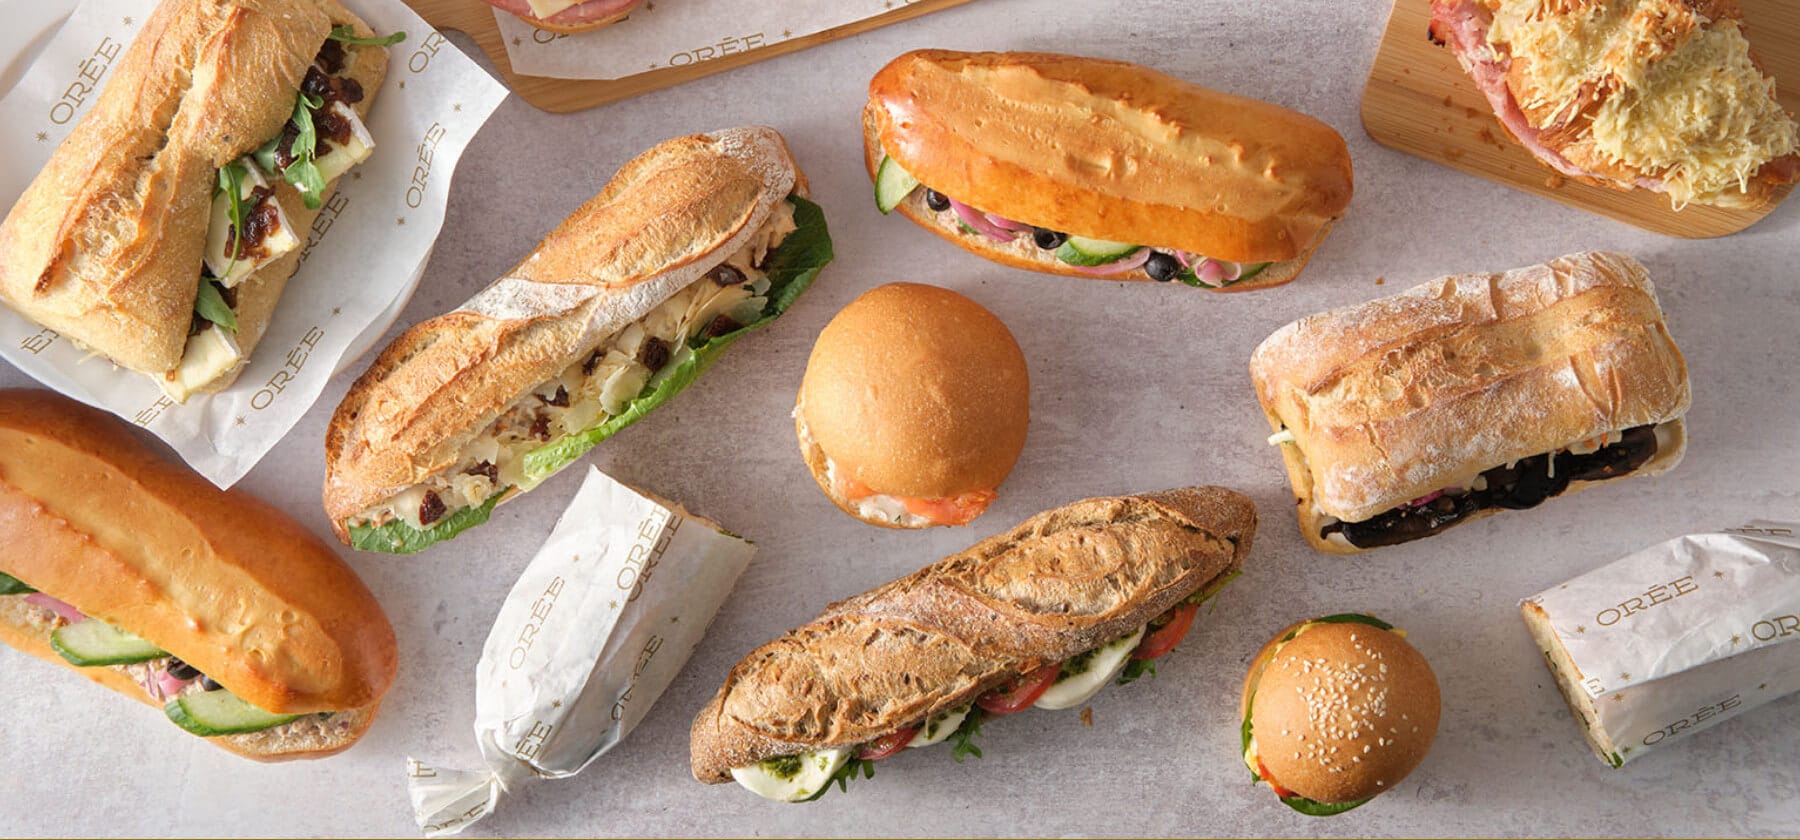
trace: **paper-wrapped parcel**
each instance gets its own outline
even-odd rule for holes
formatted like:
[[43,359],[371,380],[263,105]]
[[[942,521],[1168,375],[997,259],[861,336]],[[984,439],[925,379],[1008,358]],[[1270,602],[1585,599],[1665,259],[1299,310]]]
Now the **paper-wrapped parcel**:
[[1520,603],[1524,619],[1596,755],[1614,767],[1800,689],[1800,522],[1755,521],[1741,528],[1685,536],[1647,548]]
[[525,778],[565,778],[579,772],[630,733],[684,665],[755,552],[753,545],[711,522],[634,491],[590,466],[583,486],[505,600],[477,663],[475,734],[487,769],[480,771],[449,770],[409,759],[409,787],[416,820],[427,836],[453,835],[493,812],[501,794]]

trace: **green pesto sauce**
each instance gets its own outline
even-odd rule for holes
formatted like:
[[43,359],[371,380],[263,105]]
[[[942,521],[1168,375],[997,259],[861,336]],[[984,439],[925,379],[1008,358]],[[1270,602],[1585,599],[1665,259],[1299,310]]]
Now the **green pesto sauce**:
[[777,778],[784,780],[792,779],[799,774],[802,769],[802,759],[800,755],[788,755],[765,760],[759,764],[764,771]]

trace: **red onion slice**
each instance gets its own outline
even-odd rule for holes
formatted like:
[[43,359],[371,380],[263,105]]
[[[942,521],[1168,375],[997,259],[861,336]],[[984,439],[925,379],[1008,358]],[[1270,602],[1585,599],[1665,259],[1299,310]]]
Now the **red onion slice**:
[[1143,267],[1148,261],[1153,252],[1151,248],[1141,247],[1129,256],[1116,261],[1097,266],[1069,266],[1073,269],[1081,273],[1093,276],[1113,276],[1126,273]]
[[194,680],[184,680],[173,676],[165,669],[160,669],[153,672],[153,677],[155,688],[152,692],[159,700],[175,697]]
[[1016,239],[1018,234],[994,224],[988,219],[986,214],[966,204],[954,199],[949,199],[952,209],[963,223],[979,233],[1001,242],[1010,242]]
[[67,622],[73,624],[87,620],[87,616],[71,605],[40,592],[35,592],[24,596],[25,601],[34,605],[50,609]]
[[1021,233],[1031,233],[1035,231],[1034,226],[1008,219],[988,212],[984,217],[996,226],[1006,230]]

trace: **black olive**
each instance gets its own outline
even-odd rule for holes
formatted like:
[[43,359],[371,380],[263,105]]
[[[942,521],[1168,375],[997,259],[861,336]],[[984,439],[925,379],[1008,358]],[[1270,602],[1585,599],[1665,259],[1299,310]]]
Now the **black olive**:
[[197,669],[178,658],[171,657],[166,667],[167,673],[172,677],[179,680],[192,680],[202,676]]
[[951,206],[948,198],[942,194],[934,190],[928,188],[926,191],[925,202],[927,207],[934,212],[941,212],[950,209]]
[[214,691],[222,689],[221,685],[208,676],[203,675],[200,677],[199,684],[202,691]]
[[1053,250],[1058,248],[1066,242],[1068,238],[1066,234],[1043,228],[1034,228],[1033,240],[1037,247],[1044,250]]
[[1179,275],[1182,269],[1181,263],[1173,256],[1160,252],[1154,252],[1145,263],[1144,269],[1152,279],[1161,282],[1169,282]]
[[744,283],[747,279],[741,271],[727,264],[721,264],[708,273],[706,277],[721,286],[731,286]]

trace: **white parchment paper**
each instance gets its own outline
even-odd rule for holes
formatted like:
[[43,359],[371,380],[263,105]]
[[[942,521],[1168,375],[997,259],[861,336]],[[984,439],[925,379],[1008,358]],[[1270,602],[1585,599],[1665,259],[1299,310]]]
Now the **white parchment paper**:
[[633,490],[590,466],[583,484],[544,545],[509,593],[486,641],[476,674],[476,738],[487,768],[480,771],[447,770],[409,759],[409,788],[417,823],[429,837],[455,834],[493,812],[502,793],[526,778],[565,778],[579,772],[629,734],[684,665],[754,554],[754,545],[705,521]]
[[1601,756],[1616,766],[1800,689],[1800,523],[1758,520],[1738,529],[1685,536],[1647,548],[1529,599],[1545,611],[1555,635],[1578,670],[1582,689],[1593,704],[1598,726],[1617,749],[1617,756]]
[[[9,309],[0,307],[0,356],[49,387],[142,425],[171,445],[195,469],[223,488],[239,480],[308,410],[340,363],[364,350],[391,323],[418,282],[442,223],[451,175],[467,143],[506,95],[505,89],[398,0],[346,0],[378,32],[406,31],[406,40],[391,47],[390,69],[367,122],[378,147],[372,157],[343,178],[310,230],[301,265],[287,286],[274,319],[237,382],[225,391],[174,404],[148,378],[95,357]],[[33,5],[62,7],[67,19],[0,102],[0,206],[10,207],[93,103],[123,53],[157,3],[153,0],[64,0]],[[8,40],[16,52],[36,45]],[[0,67],[12,64],[16,55],[0,55]]]
[[665,68],[690,65],[755,50],[894,11],[900,4],[886,0],[661,0],[635,9],[626,20],[597,30],[565,36],[534,28],[511,14],[494,10],[514,71],[526,75],[573,79],[618,79]]

